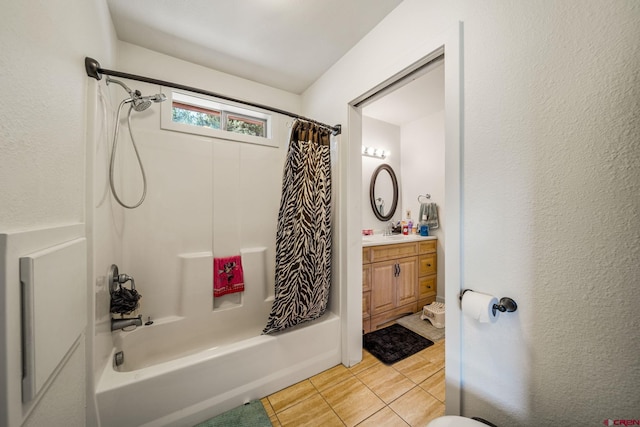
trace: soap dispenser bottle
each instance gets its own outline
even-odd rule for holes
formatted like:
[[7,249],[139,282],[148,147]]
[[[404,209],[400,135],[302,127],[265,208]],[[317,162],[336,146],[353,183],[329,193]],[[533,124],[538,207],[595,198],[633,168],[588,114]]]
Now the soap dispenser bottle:
[[419,225],[420,235],[423,236],[429,236],[429,229],[427,221],[427,215],[423,213],[422,220]]

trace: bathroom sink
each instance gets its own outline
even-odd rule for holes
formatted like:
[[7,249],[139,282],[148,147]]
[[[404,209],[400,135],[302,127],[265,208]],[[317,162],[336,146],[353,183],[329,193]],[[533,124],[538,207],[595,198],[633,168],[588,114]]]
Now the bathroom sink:
[[405,242],[407,243],[416,241],[429,239],[433,239],[435,237],[426,237],[412,234],[410,235],[395,234],[393,235],[387,236],[380,234],[375,235],[368,235],[362,236],[362,244],[365,246],[383,245],[400,243]]

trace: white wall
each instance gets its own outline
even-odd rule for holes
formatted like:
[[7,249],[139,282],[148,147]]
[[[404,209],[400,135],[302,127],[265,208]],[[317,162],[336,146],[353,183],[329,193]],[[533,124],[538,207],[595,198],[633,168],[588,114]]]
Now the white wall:
[[[387,223],[387,221],[381,221],[377,219],[372,210],[369,198],[369,188],[372,176],[377,167],[383,164],[388,164],[393,169],[397,179],[399,189],[397,207],[393,216],[393,220],[397,221],[404,217],[402,206],[402,194],[401,190],[403,184],[401,162],[401,142],[400,127],[370,117],[364,116],[362,130],[363,135],[362,140],[363,145],[385,150],[391,153],[387,158],[382,159],[365,156],[361,156],[362,162],[362,229],[373,229],[377,233],[382,231]],[[389,210],[392,200],[385,200],[385,208]]]
[[[487,418],[500,425],[596,425],[606,418],[637,418],[640,405],[638,355],[637,283],[640,276],[637,254],[640,229],[640,153],[639,78],[640,56],[640,4],[634,1],[534,1],[530,2],[405,0],[380,24],[304,93],[305,114],[324,121],[347,123],[349,102],[430,52],[430,40],[464,21],[463,246],[463,286],[516,300],[520,308],[489,326],[462,321],[462,414]],[[354,225],[343,248],[356,253],[357,220],[360,216],[360,172],[346,127],[341,138],[345,200],[343,223]],[[358,267],[345,280],[359,284]],[[358,311],[359,303],[353,297],[348,310]],[[448,364],[459,356],[447,354]]]
[[438,270],[437,285],[438,300],[444,302],[445,266],[446,251],[444,238],[446,234],[445,213],[446,208],[445,199],[445,133],[444,110],[405,124],[401,126],[403,183],[402,189],[404,204],[403,212],[410,208],[414,220],[420,221],[419,214],[420,205],[418,201],[418,195],[431,194],[431,202],[437,203],[439,228],[430,230],[430,235],[438,236],[438,255],[437,266]]
[[[28,230],[79,222],[91,223],[91,218],[85,214],[86,193],[92,193],[85,186],[87,159],[93,150],[92,126],[86,112],[93,110],[96,97],[94,82],[87,77],[84,67],[84,56],[98,56],[107,67],[114,59],[115,36],[105,2],[97,0],[66,2],[63,7],[57,2],[3,2],[0,18],[0,75],[0,89],[5,100],[0,106],[2,134],[0,141],[0,231]],[[69,355],[55,378],[38,398],[35,407],[25,406],[19,424],[32,425],[55,425],[78,426],[90,425],[95,421],[91,382],[87,377],[91,364],[92,326],[89,322],[87,333],[82,336],[79,346]],[[13,397],[20,394],[20,389],[11,391]],[[92,299],[86,303],[91,309]],[[92,237],[89,229],[86,237]]]

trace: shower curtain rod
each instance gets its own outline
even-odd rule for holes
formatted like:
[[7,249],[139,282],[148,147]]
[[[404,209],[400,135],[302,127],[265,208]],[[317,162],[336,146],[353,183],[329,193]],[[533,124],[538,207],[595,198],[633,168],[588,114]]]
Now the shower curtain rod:
[[100,81],[103,74],[123,78],[170,87],[210,96],[270,111],[288,116],[294,118],[313,123],[331,130],[334,136],[341,134],[341,124],[331,126],[306,117],[277,108],[263,105],[233,98],[202,89],[192,87],[176,83],[161,80],[132,74],[111,70],[101,68],[97,60],[89,57],[85,57],[85,68],[88,76]]

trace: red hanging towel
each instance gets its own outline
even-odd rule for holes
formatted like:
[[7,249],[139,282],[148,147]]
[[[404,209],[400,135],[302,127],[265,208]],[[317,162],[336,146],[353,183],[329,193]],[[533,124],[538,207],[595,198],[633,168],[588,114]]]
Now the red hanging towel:
[[243,272],[241,262],[241,256],[237,255],[237,256],[222,258],[215,258],[213,263],[214,273],[213,287],[214,297],[218,297],[227,294],[244,291]]

